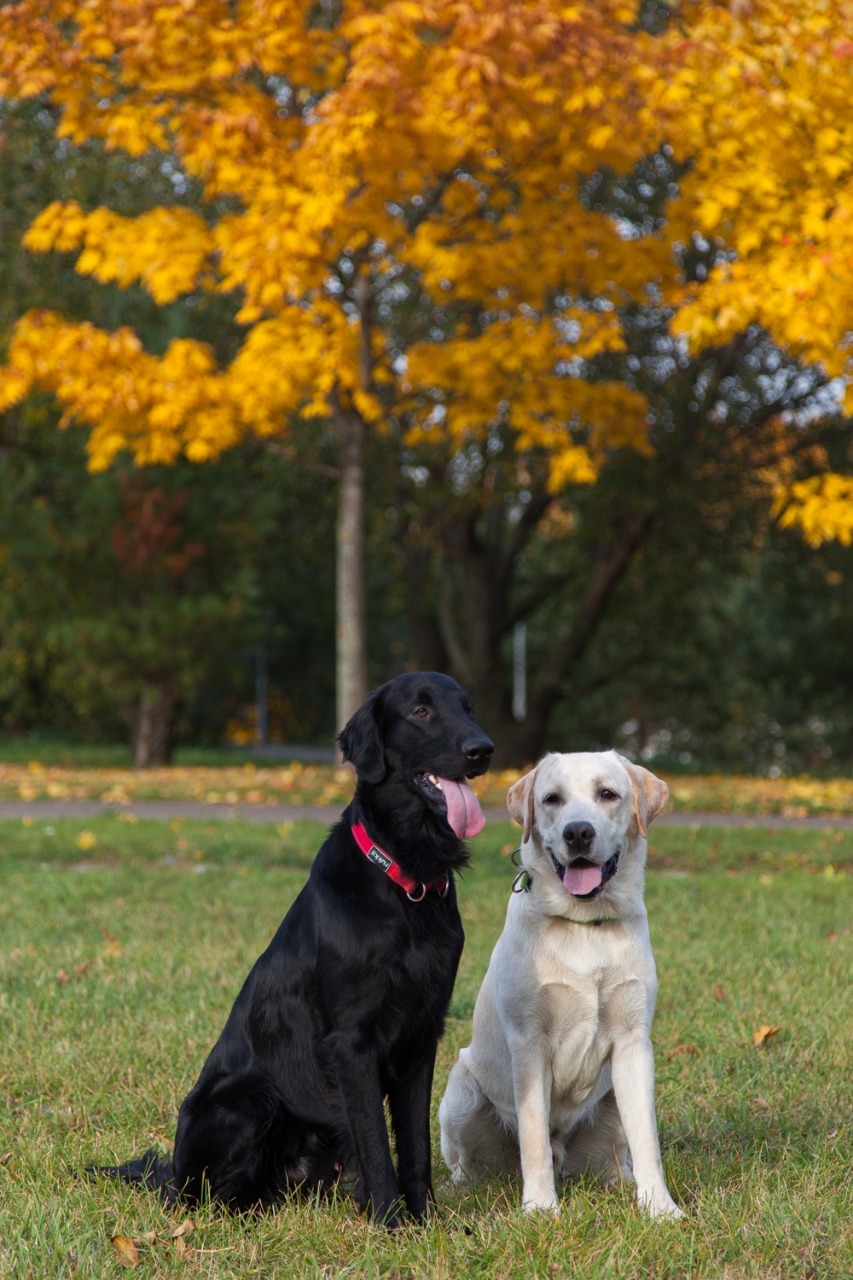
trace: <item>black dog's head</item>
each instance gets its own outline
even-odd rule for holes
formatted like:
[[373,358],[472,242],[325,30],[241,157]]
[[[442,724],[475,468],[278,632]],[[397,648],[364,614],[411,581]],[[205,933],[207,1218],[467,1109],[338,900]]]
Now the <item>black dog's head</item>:
[[472,704],[465,690],[445,674],[418,671],[397,677],[373,692],[340,733],[338,741],[344,759],[354,764],[360,783],[376,785],[390,779],[420,794],[431,812],[444,817],[459,838],[475,836],[482,827],[482,812],[465,779],[481,775],[488,768],[493,751],[493,743],[474,720]]

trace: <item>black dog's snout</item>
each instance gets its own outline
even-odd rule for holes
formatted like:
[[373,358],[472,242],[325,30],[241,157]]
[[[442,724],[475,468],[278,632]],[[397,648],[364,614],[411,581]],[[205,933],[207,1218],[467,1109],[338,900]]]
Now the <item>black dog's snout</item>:
[[582,856],[588,851],[596,835],[595,829],[589,822],[578,821],[567,823],[563,830],[563,839],[568,850],[576,856]]
[[472,766],[476,766],[485,770],[490,762],[494,749],[494,743],[484,735],[466,740],[462,745],[463,754]]

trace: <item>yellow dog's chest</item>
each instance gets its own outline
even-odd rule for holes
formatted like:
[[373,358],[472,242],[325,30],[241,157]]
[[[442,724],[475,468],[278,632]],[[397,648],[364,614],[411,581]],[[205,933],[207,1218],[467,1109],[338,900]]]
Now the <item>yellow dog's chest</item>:
[[559,981],[550,981],[542,988],[545,1005],[546,1041],[550,1046],[552,1097],[564,1106],[573,1107],[582,1105],[596,1089],[603,1071],[610,1059],[615,1037],[624,1034],[639,1025],[646,1026],[649,1019],[649,991],[641,976],[620,970],[604,970],[593,974],[568,976]]

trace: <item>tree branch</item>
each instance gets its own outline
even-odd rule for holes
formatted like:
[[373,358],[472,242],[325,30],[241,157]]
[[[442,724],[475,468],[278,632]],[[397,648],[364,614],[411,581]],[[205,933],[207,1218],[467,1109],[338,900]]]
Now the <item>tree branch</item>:
[[627,526],[622,537],[607,559],[600,564],[579,606],[575,622],[564,644],[552,652],[551,659],[542,665],[534,679],[530,700],[533,713],[541,715],[547,711],[566,674],[585,654],[605,614],[607,605],[637,551],[645,540],[654,522],[655,512],[646,512],[632,520]]

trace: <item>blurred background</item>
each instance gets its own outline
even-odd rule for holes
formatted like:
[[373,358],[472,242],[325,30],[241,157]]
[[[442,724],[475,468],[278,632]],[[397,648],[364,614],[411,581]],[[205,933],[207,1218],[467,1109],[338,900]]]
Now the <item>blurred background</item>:
[[[784,527],[780,487],[811,472],[850,472],[851,436],[836,378],[755,320],[691,346],[674,331],[675,295],[650,277],[641,289],[624,285],[618,308],[619,341],[578,347],[572,365],[554,363],[550,377],[642,397],[642,433],[619,435],[620,408],[577,415],[563,428],[594,466],[555,481],[554,449],[512,419],[503,390],[477,431],[439,430],[452,402],[433,390],[403,408],[379,377],[371,391],[386,417],[352,400],[363,419],[363,599],[366,687],[412,667],[450,671],[472,689],[480,721],[498,741],[498,765],[522,765],[547,749],[615,747],[667,770],[843,773],[853,765],[853,603],[850,544]],[[336,699],[336,652],[348,610],[336,588],[344,436],[334,388],[328,413],[283,412],[281,433],[243,431],[199,462],[182,452],[142,467],[130,446],[93,471],[89,436],[55,380],[31,376],[24,396],[7,396],[0,423],[0,732],[7,744],[50,741],[116,743],[139,765],[169,761],[177,746],[330,747],[341,715]],[[252,203],[238,188],[213,196],[182,146],[120,148],[92,123],[69,140],[55,80],[0,99],[0,345],[10,362],[20,317],[45,309],[110,332],[128,325],[155,358],[184,338],[203,345],[222,368],[239,353],[247,332],[240,287],[153,289],[131,273],[101,271],[77,258],[84,240],[22,243],[37,217],[57,200],[134,219],[162,206],[198,212],[211,224]],[[732,240],[676,225],[668,210],[687,188],[689,168],[667,147],[650,150],[628,168],[605,148],[597,167],[581,155],[571,199],[581,216],[608,224],[614,242],[637,255],[665,239],[683,291],[735,257]],[[496,316],[451,279],[445,297],[430,296],[427,278],[373,235],[367,258],[342,240],[325,300],[346,294],[365,327],[369,304],[391,379],[414,343],[451,344],[478,309],[481,335]],[[566,334],[580,303],[594,312],[590,280],[550,299]],[[675,6],[641,5],[645,34],[663,40]],[[282,56],[279,78],[259,73],[253,90],[280,103],[290,101]],[[464,214],[486,228],[500,201],[492,188]],[[454,160],[453,181],[486,190],[488,178]],[[334,5],[304,23],[332,32],[343,19]],[[121,88],[119,73],[102,91],[107,119]],[[302,105],[300,120],[306,141],[314,120]],[[83,37],[58,23],[70,49]]]

